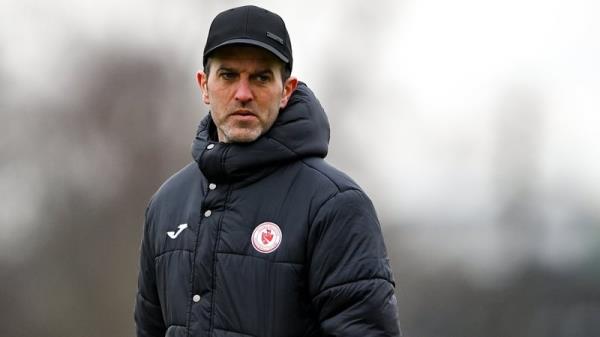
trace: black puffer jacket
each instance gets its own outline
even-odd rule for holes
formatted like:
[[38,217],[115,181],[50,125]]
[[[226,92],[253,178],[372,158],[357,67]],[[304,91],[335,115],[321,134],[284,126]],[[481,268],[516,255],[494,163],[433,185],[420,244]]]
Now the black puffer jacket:
[[215,127],[209,115],[202,121],[193,145],[194,162],[170,178],[153,197],[147,209],[141,252],[140,272],[135,312],[138,336],[151,337],[167,336],[264,337],[309,336],[399,336],[393,278],[378,221],[370,200],[351,179],[325,162],[329,137],[329,125],[323,110],[313,93],[301,83],[272,128],[255,142],[244,144],[220,144],[214,139]]

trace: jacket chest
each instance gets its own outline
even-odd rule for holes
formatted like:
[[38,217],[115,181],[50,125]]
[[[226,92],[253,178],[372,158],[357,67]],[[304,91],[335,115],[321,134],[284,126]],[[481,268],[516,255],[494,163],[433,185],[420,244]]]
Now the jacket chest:
[[[305,250],[308,224],[305,210],[299,210],[294,198],[274,198],[262,193],[215,184],[195,206],[182,204],[178,212],[170,212],[169,218],[179,219],[164,233],[158,233],[163,236],[161,252],[155,261],[157,285],[164,308],[164,314],[169,322],[199,322],[199,329],[204,329],[215,319],[212,315],[215,305],[221,311],[232,310],[241,305],[246,308],[270,308],[293,315],[298,310],[289,303],[302,303],[307,297],[306,293]],[[275,299],[291,298],[296,298],[292,302],[284,301],[274,306]],[[295,213],[305,211],[304,216]],[[224,317],[232,317],[233,311]]]
[[274,196],[273,190],[266,192],[259,190],[235,189],[230,186],[208,183],[209,188],[203,200],[199,200],[195,206],[189,205],[180,208],[178,212],[171,212],[160,227],[164,228],[161,239],[159,251],[183,250],[192,251],[205,256],[219,252],[251,256],[273,262],[282,261],[293,261],[301,264],[304,259],[305,241],[309,226],[307,218],[306,203],[296,202],[296,199],[283,196]]

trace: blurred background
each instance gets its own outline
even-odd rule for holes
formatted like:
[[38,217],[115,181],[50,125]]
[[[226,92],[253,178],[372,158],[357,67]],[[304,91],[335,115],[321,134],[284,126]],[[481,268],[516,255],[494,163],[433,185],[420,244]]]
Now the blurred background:
[[[371,196],[378,211],[395,274],[402,327],[406,337],[469,336],[600,336],[600,73],[600,3],[593,0],[515,0],[275,1],[253,2],[280,14],[286,21],[293,42],[296,75],[316,92],[329,116],[332,127],[329,161],[355,178]],[[68,1],[0,0],[0,336],[90,337],[135,335],[132,314],[136,288],[138,252],[145,205],[161,183],[191,160],[190,147],[198,122],[207,112],[194,82],[210,21],[219,11],[247,3],[239,1],[141,0]]]

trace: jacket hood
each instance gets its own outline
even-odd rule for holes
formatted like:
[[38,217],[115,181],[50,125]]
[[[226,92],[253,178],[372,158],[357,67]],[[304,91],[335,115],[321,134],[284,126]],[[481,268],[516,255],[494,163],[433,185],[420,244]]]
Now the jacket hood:
[[253,181],[269,173],[281,165],[287,162],[300,160],[307,157],[323,157],[327,155],[330,131],[327,117],[320,103],[311,90],[304,83],[299,82],[286,107],[280,111],[278,116],[272,127],[263,135],[253,142],[247,143],[219,143],[216,137],[216,127],[209,113],[201,122],[192,146],[192,155],[204,175],[211,181],[238,181],[244,179]]

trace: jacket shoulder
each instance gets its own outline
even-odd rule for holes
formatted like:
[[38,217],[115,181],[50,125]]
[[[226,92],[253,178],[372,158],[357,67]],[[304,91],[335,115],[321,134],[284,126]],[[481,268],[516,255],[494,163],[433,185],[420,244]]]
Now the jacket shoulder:
[[195,162],[191,162],[179,171],[167,179],[158,189],[151,198],[149,205],[149,212],[151,212],[157,207],[169,207],[169,205],[174,206],[183,202],[182,198],[188,198],[195,193],[190,194],[189,191],[202,191],[201,187],[204,183],[205,180],[201,172],[198,168]]
[[321,158],[313,158],[315,157],[303,160],[304,165],[315,171],[320,176],[319,183],[329,187],[339,193],[349,190],[357,190],[362,192],[362,190],[358,184],[350,177],[346,174]]
[[150,204],[152,206],[157,203],[165,202],[174,198],[177,199],[177,196],[190,189],[193,189],[195,185],[201,184],[203,178],[202,174],[194,162],[192,162],[165,180],[152,197]]

